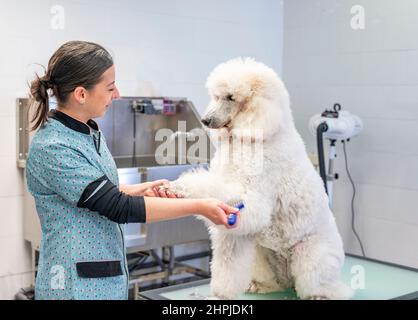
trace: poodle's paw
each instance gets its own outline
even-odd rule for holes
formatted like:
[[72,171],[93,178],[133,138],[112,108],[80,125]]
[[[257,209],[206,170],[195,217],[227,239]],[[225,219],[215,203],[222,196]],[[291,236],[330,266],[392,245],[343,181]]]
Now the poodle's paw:
[[223,290],[217,290],[213,291],[212,289],[212,295],[213,299],[224,300],[233,300],[239,295],[236,293],[230,292]]
[[308,300],[331,300],[327,297],[323,296],[312,296],[307,299]]
[[246,291],[248,293],[266,293],[271,292],[268,287],[261,283],[253,280],[248,287]]
[[211,288],[211,292],[212,296],[216,297],[222,300],[232,300],[236,299],[239,294],[243,293],[230,282],[214,282],[212,277],[212,281],[210,286]]
[[169,183],[171,184],[170,185],[168,191],[169,191],[174,194],[179,198],[186,198],[188,197],[188,193],[182,187],[178,182],[174,181]]
[[169,189],[170,192],[174,193],[174,195],[178,198],[187,198],[186,194],[183,192]]
[[248,287],[246,291],[248,293],[256,293],[263,294],[282,291],[285,289],[281,287],[281,286],[276,283],[277,284],[272,284],[260,282],[255,280],[252,280]]
[[204,299],[206,300],[222,300],[222,298],[217,296],[209,296]]
[[[338,281],[330,284],[326,284],[313,289],[308,291],[303,292],[300,296],[302,299],[319,300],[346,300],[351,298],[353,294],[353,290],[343,283]],[[299,296],[299,291],[298,294]]]

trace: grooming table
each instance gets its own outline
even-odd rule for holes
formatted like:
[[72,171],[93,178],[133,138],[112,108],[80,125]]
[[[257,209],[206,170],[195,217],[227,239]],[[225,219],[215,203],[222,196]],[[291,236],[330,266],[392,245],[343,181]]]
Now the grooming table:
[[[395,299],[418,300],[418,269],[411,268],[380,261],[347,254],[345,262],[342,272],[342,279],[349,287],[353,282],[355,293],[352,300],[378,300]],[[140,296],[145,299],[158,300],[203,300],[210,296],[209,278],[188,283],[141,292]],[[246,293],[238,297],[238,300],[291,300],[298,299],[293,289],[284,291],[265,294],[252,294]]]

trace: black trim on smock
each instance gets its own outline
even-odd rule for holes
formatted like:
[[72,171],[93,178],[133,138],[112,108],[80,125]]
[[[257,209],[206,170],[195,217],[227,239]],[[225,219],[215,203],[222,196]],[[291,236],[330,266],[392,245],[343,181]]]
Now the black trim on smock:
[[90,130],[89,127],[97,131],[99,130],[97,123],[93,120],[91,119],[87,121],[87,124],[77,120],[64,113],[59,111],[55,109],[51,109],[48,114],[48,117],[59,121],[66,126],[71,129],[78,132],[86,134],[90,134]]
[[130,196],[120,191],[117,186],[112,183],[106,176],[102,176],[88,185],[83,192],[77,204],[78,207],[83,208],[87,208],[100,214],[106,217],[110,220],[121,224],[128,223],[146,223],[146,211],[144,197],[140,196]]
[[51,109],[48,114],[48,117],[56,120],[60,122],[67,127],[75,131],[85,134],[90,135],[90,128],[98,132],[95,133],[93,132],[91,133],[93,140],[97,153],[101,156],[100,149],[101,137],[101,133],[96,122],[91,119],[87,121],[87,124],[77,120],[64,113],[59,111],[55,109]]

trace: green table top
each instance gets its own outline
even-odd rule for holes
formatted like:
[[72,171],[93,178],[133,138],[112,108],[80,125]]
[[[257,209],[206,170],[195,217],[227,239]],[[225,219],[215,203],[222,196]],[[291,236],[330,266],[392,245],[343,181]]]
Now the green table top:
[[[355,256],[347,255],[345,261],[342,271],[342,280],[356,291],[352,300],[377,300],[396,299],[400,298],[405,299],[418,299],[418,270],[410,268]],[[210,296],[209,278],[184,284],[167,287],[143,292],[141,294],[144,298],[151,299],[186,300],[202,300]],[[238,299],[253,300],[290,300],[297,299],[295,292],[291,289],[284,291],[265,294],[251,294],[247,293],[239,296]]]

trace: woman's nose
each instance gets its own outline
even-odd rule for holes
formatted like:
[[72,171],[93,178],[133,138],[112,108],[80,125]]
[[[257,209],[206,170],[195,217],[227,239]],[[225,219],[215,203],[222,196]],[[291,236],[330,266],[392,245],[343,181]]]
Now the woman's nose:
[[116,87],[113,94],[112,99],[116,99],[120,98],[120,94],[118,88]]

